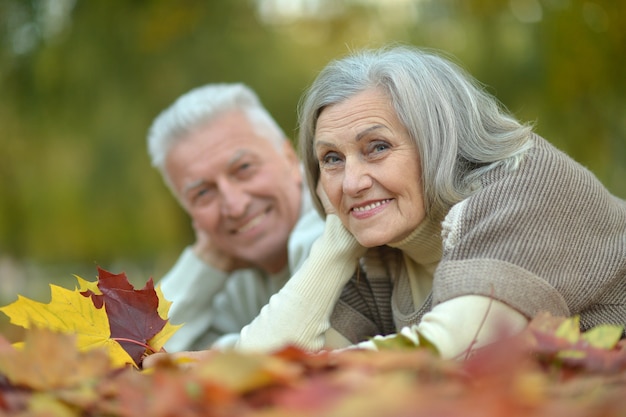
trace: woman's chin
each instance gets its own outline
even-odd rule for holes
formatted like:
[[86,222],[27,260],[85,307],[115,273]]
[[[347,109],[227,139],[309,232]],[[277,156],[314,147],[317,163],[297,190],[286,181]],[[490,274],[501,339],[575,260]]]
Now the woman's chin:
[[366,248],[371,248],[388,244],[391,241],[387,238],[384,238],[379,236],[355,236],[356,240],[358,241],[360,245]]

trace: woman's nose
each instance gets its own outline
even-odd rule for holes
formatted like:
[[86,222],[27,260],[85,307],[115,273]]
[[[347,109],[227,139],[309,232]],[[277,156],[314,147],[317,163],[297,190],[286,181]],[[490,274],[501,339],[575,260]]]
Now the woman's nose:
[[343,193],[350,196],[356,196],[365,190],[369,189],[372,185],[373,181],[368,169],[367,163],[354,158],[346,160],[343,183]]

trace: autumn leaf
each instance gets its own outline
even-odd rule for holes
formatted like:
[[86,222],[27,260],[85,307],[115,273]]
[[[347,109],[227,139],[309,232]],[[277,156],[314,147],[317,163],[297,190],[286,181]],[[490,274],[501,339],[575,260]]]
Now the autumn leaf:
[[[570,416],[585,417],[622,416],[626,407],[626,370],[590,375],[586,370],[567,362],[560,362],[560,368],[546,367],[537,353],[543,350],[541,343],[525,344],[517,337],[493,344],[487,349],[479,349],[466,360],[443,360],[427,348],[402,349],[325,351],[313,354],[293,347],[269,354],[218,351],[191,366],[178,367],[171,363],[159,363],[148,373],[129,367],[107,371],[106,365],[90,374],[91,367],[98,366],[98,360],[77,352],[70,336],[50,335],[28,339],[24,350],[19,351],[5,344],[0,346],[0,357],[8,356],[0,366],[0,415],[15,416],[31,415],[136,417],[207,416],[285,417],[289,416],[396,417],[414,415],[442,416],[521,417]],[[556,336],[567,318],[558,319],[532,325],[536,333],[540,328],[568,347],[573,342]],[[611,349],[592,348],[616,355],[614,364],[626,358],[626,343],[621,342]],[[59,366],[47,371],[48,346],[53,346],[49,354],[61,359]],[[568,379],[560,378],[562,368],[571,371]],[[9,375],[12,382],[7,384],[3,374]],[[39,380],[39,372],[43,373],[43,382]],[[13,384],[21,378],[19,388]],[[574,344],[581,343],[585,333]],[[61,336],[68,341],[57,340]]]
[[49,304],[44,304],[19,296],[16,302],[0,309],[9,316],[13,324],[29,329],[33,326],[45,328],[60,332],[77,334],[78,345],[83,351],[101,346],[107,348],[113,362],[117,366],[128,364],[140,366],[144,355],[163,350],[163,345],[180,326],[171,325],[167,318],[171,302],[165,300],[160,289],[155,289],[151,278],[143,289],[137,290],[129,283],[125,274],[113,274],[98,267],[99,276],[97,281],[91,282],[76,276],[79,288],[71,291],[51,284],[51,300]]
[[174,325],[169,321],[169,310],[172,304],[172,302],[166,299],[162,292],[161,287],[157,286],[155,289],[159,302],[158,313],[161,318],[166,321],[164,327],[153,337],[148,341],[148,345],[156,352],[162,351],[165,344],[178,329],[183,326],[182,324]]
[[202,377],[210,380],[217,381],[222,385],[233,391],[241,393],[250,391],[257,388],[295,379],[300,376],[301,368],[274,356],[270,356],[250,353],[245,355],[232,351],[217,352],[209,361],[201,361],[197,363],[198,371]]
[[439,352],[437,347],[425,336],[417,330],[406,330],[415,333],[415,336],[409,337],[405,333],[401,332],[380,338],[375,337],[370,339],[378,350],[403,349],[414,349],[418,348],[423,349],[427,349],[438,356]]
[[140,365],[143,357],[147,350],[154,352],[154,348],[148,345],[149,341],[154,337],[164,328],[166,321],[158,313],[159,299],[155,290],[152,278],[147,282],[143,289],[137,290],[129,283],[125,274],[113,274],[98,267],[98,278],[97,285],[100,295],[89,288],[81,294],[91,297],[96,308],[104,307],[109,320],[111,338],[118,341],[129,354],[136,365]]
[[102,399],[94,404],[97,411],[90,415],[138,417],[142,416],[159,417],[184,416],[244,416],[253,417],[248,414],[242,397],[222,384],[219,380],[213,381],[206,379],[192,369],[181,371],[174,368],[166,368],[154,373],[134,372],[121,372],[103,381],[97,388]]
[[[376,351],[357,349],[312,353],[293,347],[266,354],[232,351],[215,351],[201,360],[181,366],[176,362],[159,362],[147,372],[128,366],[118,368],[111,365],[107,353],[102,349],[84,351],[78,348],[78,334],[68,335],[32,326],[21,348],[17,349],[0,336],[0,416],[99,416],[122,417],[216,416],[281,417],[293,416],[392,417],[415,415],[450,416],[462,415],[488,417],[506,416],[517,417],[573,416],[582,417],[622,416],[626,407],[626,341],[620,340],[621,326],[604,325],[581,333],[578,318],[540,315],[520,334],[477,349],[464,360],[443,360],[432,350],[404,344]],[[96,309],[91,297],[104,308],[109,290],[119,297],[120,287],[133,293],[121,276],[101,285],[79,280],[80,289],[89,295],[89,299],[75,291],[74,296],[90,304],[93,311],[106,312],[105,308]],[[169,306],[157,286],[154,291],[158,300],[157,315],[166,322]],[[166,324],[152,339],[168,329]]]
[[102,293],[98,287],[98,281],[93,281],[95,282],[88,281],[77,275],[74,275],[75,279],[76,278],[79,285],[78,290],[79,292],[84,293],[90,291],[95,294],[100,295],[102,295]]
[[109,327],[109,320],[105,310],[94,308],[93,302],[76,291],[72,291],[55,285],[50,284],[51,292],[51,303],[45,304],[29,299],[19,295],[17,301],[0,309],[4,313],[10,318],[11,323],[29,329],[36,327],[44,328],[59,332],[76,334],[79,348],[84,351],[96,348],[105,348],[115,366],[123,366],[128,363],[133,363],[133,360],[120,344],[111,338],[111,333]]
[[11,343],[0,334],[0,355],[1,355],[6,352],[11,351],[12,346]]
[[[174,325],[169,321],[169,310],[172,304],[172,302],[166,299],[159,285],[154,289],[158,298],[158,314],[166,323],[160,331],[147,342],[152,351],[157,352],[162,351],[165,344],[178,329],[183,326],[182,324]],[[76,275],[79,285],[79,290],[83,293],[89,293],[89,291],[97,295],[103,295],[98,286],[98,281],[92,282],[86,280]]]
[[582,339],[586,341],[591,345],[597,348],[604,349],[611,349],[615,347],[621,338],[623,331],[623,327],[621,326],[604,324],[597,326],[582,334]]
[[591,372],[617,372],[626,368],[626,356],[623,351],[616,349],[623,333],[623,327],[614,325],[600,325],[585,332],[580,332],[580,320],[579,316],[567,317],[554,317],[547,314],[542,314],[533,319],[526,330],[530,337],[530,344],[534,352],[541,356],[546,363],[553,363],[558,366],[567,365]]
[[112,369],[106,351],[102,349],[94,349],[80,353],[77,347],[77,337],[42,328],[34,328],[26,333],[23,348],[6,350],[0,354],[0,374],[5,375],[13,385],[27,387],[37,390],[47,390],[73,386],[81,382],[106,375]]
[[403,334],[402,333],[398,333],[393,335],[387,336],[383,338],[374,338],[370,339],[374,344],[378,350],[395,349],[415,349],[417,345],[416,346],[415,342]]
[[571,344],[576,343],[580,338],[580,320],[578,316],[564,319],[555,332],[555,336],[564,340]]

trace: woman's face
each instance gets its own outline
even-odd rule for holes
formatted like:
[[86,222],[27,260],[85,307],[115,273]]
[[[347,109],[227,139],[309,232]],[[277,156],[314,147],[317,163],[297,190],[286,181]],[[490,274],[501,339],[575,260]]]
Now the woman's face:
[[320,169],[320,182],[334,210],[344,225],[364,247],[372,247],[400,241],[411,233],[425,217],[420,160],[417,150],[406,129],[401,123],[387,95],[381,89],[368,89],[342,102],[324,108],[318,119],[315,133],[314,146]]

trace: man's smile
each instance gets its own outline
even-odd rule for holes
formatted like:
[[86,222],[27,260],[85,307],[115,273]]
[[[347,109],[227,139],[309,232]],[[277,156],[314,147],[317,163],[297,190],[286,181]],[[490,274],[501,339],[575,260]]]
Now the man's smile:
[[267,210],[254,217],[242,226],[236,229],[231,233],[235,234],[243,234],[257,226],[266,218],[269,212],[269,210]]

